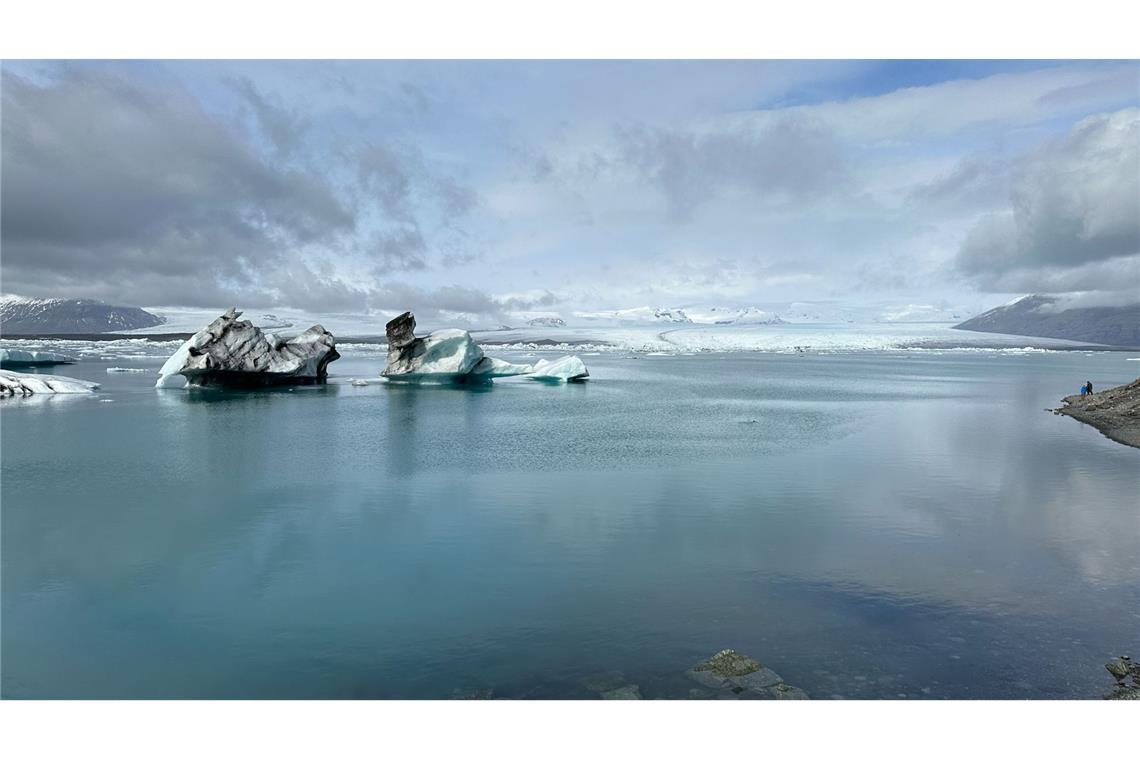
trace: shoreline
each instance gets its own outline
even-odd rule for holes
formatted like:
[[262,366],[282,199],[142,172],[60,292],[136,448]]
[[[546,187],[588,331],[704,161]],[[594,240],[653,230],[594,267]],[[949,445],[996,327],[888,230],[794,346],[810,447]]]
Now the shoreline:
[[1095,393],[1089,396],[1072,395],[1062,398],[1064,406],[1051,410],[1056,414],[1064,415],[1095,428],[1110,440],[1140,449],[1140,378],[1130,383]]

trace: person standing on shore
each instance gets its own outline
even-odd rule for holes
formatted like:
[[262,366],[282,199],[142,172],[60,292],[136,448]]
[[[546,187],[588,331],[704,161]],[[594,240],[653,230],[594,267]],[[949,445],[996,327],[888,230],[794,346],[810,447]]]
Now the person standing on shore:
[[1093,387],[1091,381],[1086,381],[1086,384],[1085,389],[1088,395],[1092,395],[1093,393]]

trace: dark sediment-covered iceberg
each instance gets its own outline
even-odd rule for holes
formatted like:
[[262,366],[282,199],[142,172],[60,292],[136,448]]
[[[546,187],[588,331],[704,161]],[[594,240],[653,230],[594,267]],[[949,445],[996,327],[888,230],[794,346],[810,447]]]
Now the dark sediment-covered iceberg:
[[339,357],[333,335],[319,325],[315,325],[299,335],[287,340],[272,334],[267,334],[247,320],[238,320],[241,313],[231,308],[185,342],[163,365],[156,387],[211,386],[255,387],[262,386],[321,383],[327,378],[327,365]]

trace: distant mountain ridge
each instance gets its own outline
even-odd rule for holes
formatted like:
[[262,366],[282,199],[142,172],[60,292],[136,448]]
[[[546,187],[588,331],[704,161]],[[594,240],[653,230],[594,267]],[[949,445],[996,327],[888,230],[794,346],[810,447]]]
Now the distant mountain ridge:
[[165,319],[137,307],[109,305],[101,301],[89,299],[38,299],[7,295],[0,297],[0,335],[99,333],[153,327],[164,323]]
[[1124,306],[1089,307],[1055,309],[1058,298],[1044,295],[1029,295],[990,310],[959,324],[954,328],[970,331],[1053,338],[1118,346],[1140,346],[1140,304]]

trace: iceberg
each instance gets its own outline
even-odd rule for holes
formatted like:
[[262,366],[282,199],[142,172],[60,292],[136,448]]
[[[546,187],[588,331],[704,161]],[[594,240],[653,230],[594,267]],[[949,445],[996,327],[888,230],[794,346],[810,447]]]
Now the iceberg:
[[472,371],[484,357],[482,350],[465,330],[457,329],[436,330],[423,338],[416,338],[409,344],[400,346],[389,343],[388,363],[382,375],[391,378],[406,376],[421,378],[448,378],[465,375]]
[[533,369],[533,365],[523,364],[516,364],[499,359],[484,356],[469,373],[471,377],[478,379],[489,379],[530,374]]
[[552,360],[540,360],[532,366],[529,377],[536,380],[560,382],[579,382],[588,379],[589,373],[583,361],[577,356],[571,355]]
[[288,341],[274,334],[266,334],[250,322],[238,319],[241,313],[232,307],[181,345],[162,367],[155,387],[164,388],[191,386],[228,386],[251,387],[273,385],[322,383],[327,377],[327,365],[338,358],[333,335],[317,324]]
[[99,384],[82,380],[60,376],[41,374],[33,374],[5,371],[0,371],[0,397],[27,396],[38,394],[65,394],[88,393],[92,392],[99,388]]
[[[387,364],[381,375],[390,381],[417,382],[488,382],[495,378],[524,375],[549,380],[581,380],[589,376],[582,361],[576,355],[552,361],[541,361],[535,365],[517,364],[486,356],[467,331],[459,329],[445,329],[435,331],[422,338],[414,337],[415,319],[411,312],[405,312],[389,322],[386,327],[389,348]],[[541,365],[542,374],[534,375]]]
[[76,358],[53,352],[45,351],[29,351],[17,349],[0,349],[0,368],[49,366],[76,363]]

